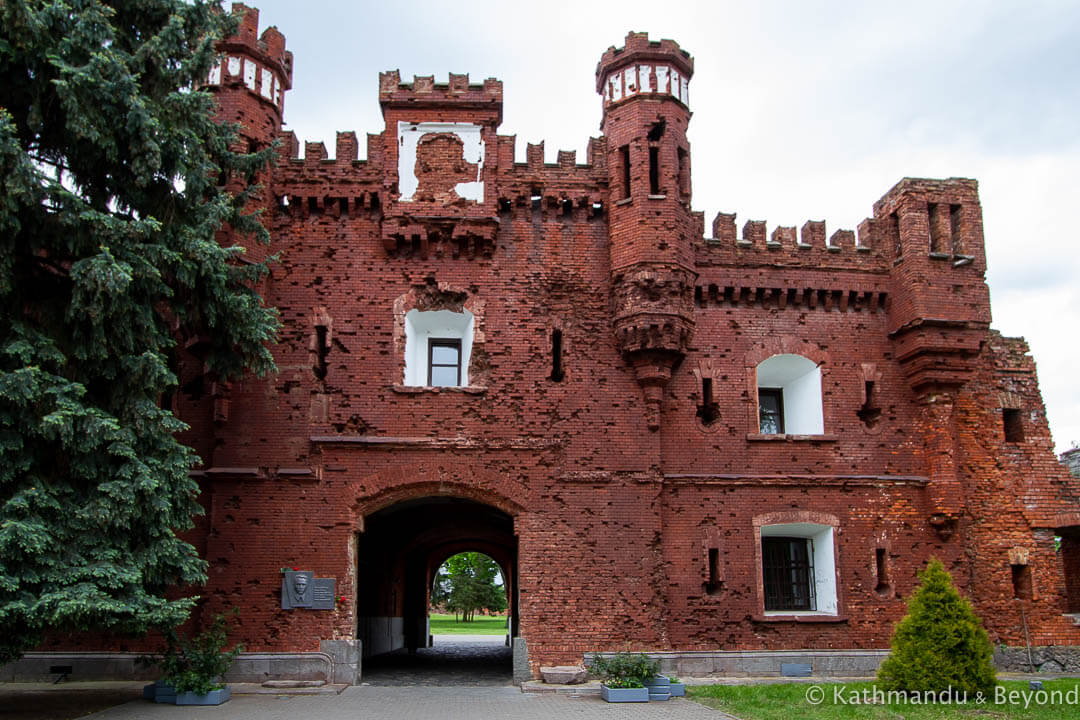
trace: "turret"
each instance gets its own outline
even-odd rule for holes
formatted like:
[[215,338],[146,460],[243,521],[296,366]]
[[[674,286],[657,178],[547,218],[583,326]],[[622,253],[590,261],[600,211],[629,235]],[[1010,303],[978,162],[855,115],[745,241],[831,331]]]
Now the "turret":
[[888,327],[895,355],[922,408],[917,422],[925,444],[931,506],[930,521],[942,536],[948,538],[965,502],[956,466],[956,432],[954,412],[956,393],[975,372],[977,357],[986,339],[990,321],[989,294],[984,278],[986,264],[977,183],[968,179],[933,180],[905,178],[875,204],[872,225],[892,259]]
[[[218,44],[222,62],[212,68],[205,85],[215,93],[219,108],[218,117],[222,122],[235,123],[239,126],[238,144],[234,149],[240,152],[252,152],[266,148],[277,138],[282,125],[284,94],[291,88],[293,57],[285,48],[285,37],[274,27],[269,27],[259,37],[258,30],[259,10],[234,2],[231,13],[242,15],[238,31]],[[260,260],[266,255],[266,247],[260,244],[245,243],[248,247],[248,258]],[[263,197],[253,197],[248,209],[255,210],[268,204],[265,189]],[[257,180],[265,186],[269,185],[266,177]],[[237,178],[233,180],[239,188],[241,179]]]
[[663,391],[673,369],[682,358],[693,332],[693,291],[696,274],[693,268],[693,238],[696,226],[690,210],[690,154],[686,134],[690,117],[688,88],[694,60],[672,40],[650,41],[644,33],[629,33],[623,48],[608,48],[596,70],[597,88],[603,99],[603,121],[609,173],[609,221],[614,329],[623,355],[633,368],[645,394],[649,428],[658,429]]
[[291,86],[293,58],[292,53],[285,50],[285,37],[274,27],[267,28],[260,37],[258,33],[259,10],[234,2],[231,13],[243,15],[236,34],[223,40],[218,46],[223,60],[209,74],[207,86],[216,91],[219,107],[219,116],[223,121],[239,123],[241,137],[247,144],[245,151],[267,146],[276,138],[282,123],[284,94]]

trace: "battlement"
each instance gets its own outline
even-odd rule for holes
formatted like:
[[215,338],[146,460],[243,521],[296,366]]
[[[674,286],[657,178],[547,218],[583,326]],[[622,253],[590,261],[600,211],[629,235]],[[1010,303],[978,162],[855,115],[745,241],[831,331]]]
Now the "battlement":
[[399,70],[379,73],[379,99],[384,115],[387,109],[392,107],[412,109],[428,106],[452,104],[457,107],[485,109],[496,108],[498,123],[502,118],[503,85],[497,78],[486,78],[482,84],[470,84],[468,74],[449,74],[449,83],[436,83],[433,76],[414,76],[412,83],[402,83]]
[[605,110],[610,105],[643,93],[668,95],[688,106],[689,102],[688,83],[694,71],[693,58],[675,42],[671,40],[649,41],[647,33],[629,32],[623,48],[610,47],[603,55],[596,69],[596,91],[603,96]]

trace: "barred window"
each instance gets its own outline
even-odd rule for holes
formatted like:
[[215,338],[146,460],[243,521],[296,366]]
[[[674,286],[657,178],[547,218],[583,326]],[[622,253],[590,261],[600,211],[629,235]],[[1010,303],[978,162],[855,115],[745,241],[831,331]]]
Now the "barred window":
[[763,574],[765,605],[765,611],[792,610],[816,610],[813,540],[808,538],[790,537],[762,537]]

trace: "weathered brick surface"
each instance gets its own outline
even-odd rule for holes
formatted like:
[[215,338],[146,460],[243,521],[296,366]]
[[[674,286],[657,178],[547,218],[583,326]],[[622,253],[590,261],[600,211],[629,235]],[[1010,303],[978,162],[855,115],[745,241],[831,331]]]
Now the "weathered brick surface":
[[[605,52],[596,74],[604,98],[603,137],[591,140],[583,165],[571,152],[546,165],[542,146],[529,146],[526,163],[514,163],[514,138],[498,136],[502,83],[453,75],[445,86],[425,77],[404,85],[395,71],[379,77],[386,130],[366,137],[367,159],[359,162],[356,134],[339,132],[334,155],[285,133],[280,161],[266,177],[266,220],[278,260],[262,291],[283,317],[276,376],[222,386],[201,375],[195,346],[175,404],[201,457],[206,518],[191,536],[211,564],[207,608],[241,607],[238,636],[251,651],[316,651],[322,639],[365,637],[379,618],[421,616],[431,573],[450,551],[481,548],[503,563],[514,600],[516,632],[527,638],[532,666],[580,663],[583,652],[624,648],[685,649],[883,648],[928,557],[939,556],[981,613],[995,643],[1022,643],[1024,618],[1035,645],[1080,645],[1080,632],[1062,612],[1080,610],[1080,484],[1056,462],[1028,348],[990,331],[980,208],[974,180],[903,180],[880,200],[855,234],[811,220],[798,229],[750,221],[737,233],[734,214],[718,214],[706,238],[703,217],[690,209],[687,85],[694,63],[676,44],[631,33],[624,49]],[[837,615],[775,618],[763,613],[759,526],[776,521],[835,523]],[[405,314],[410,310],[467,309],[476,317],[469,387],[432,389],[404,385]],[[756,366],[774,354],[802,354],[820,367],[824,433],[808,436],[758,434]],[[224,119],[242,122],[246,141],[258,146],[279,137],[282,105],[225,73],[215,86]],[[400,196],[398,123],[460,123],[479,128],[483,162],[463,157],[466,141],[446,128],[417,144],[417,191],[411,203]],[[279,569],[287,565],[336,578],[345,601],[331,612],[278,610]],[[225,53],[275,68],[284,94],[292,61],[275,31],[258,44],[251,14],[241,37],[226,44]],[[1005,442],[1002,409],[1021,411],[1023,441]],[[1030,569],[1032,598],[1013,599],[1013,564]],[[565,377],[552,381],[552,334],[561,332]],[[455,188],[477,176],[484,184],[481,202],[467,200]],[[414,502],[434,498],[474,501],[442,506]],[[879,549],[887,564],[888,582],[877,577]],[[704,380],[711,381],[712,405],[705,413]]]

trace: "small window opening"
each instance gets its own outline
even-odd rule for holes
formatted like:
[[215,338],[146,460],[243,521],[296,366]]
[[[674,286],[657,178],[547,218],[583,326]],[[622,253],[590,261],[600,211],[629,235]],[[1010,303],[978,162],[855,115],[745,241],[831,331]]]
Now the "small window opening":
[[930,253],[940,254],[947,252],[946,247],[946,239],[944,236],[944,229],[942,225],[941,206],[936,203],[928,203],[928,215],[930,235]]
[[661,195],[659,171],[659,147],[649,147],[649,168],[650,190],[650,195]]
[[877,583],[874,591],[880,594],[885,594],[889,592],[891,587],[888,570],[888,556],[886,548],[877,548],[875,551],[876,571]]
[[564,198],[561,203],[562,205],[562,210],[564,215],[568,215],[572,214],[573,210],[573,201],[568,198]]
[[874,396],[875,386],[874,381],[867,380],[864,385],[865,393],[865,400],[863,404],[856,414],[866,427],[870,429],[874,428],[880,420],[881,415],[881,411]]
[[1021,410],[1006,408],[1002,410],[1005,439],[1006,442],[1017,443],[1024,441],[1024,434],[1022,421]]
[[688,154],[686,150],[682,148],[677,148],[678,176],[679,193],[684,198],[690,196],[690,180],[688,168]]
[[714,397],[713,388],[713,378],[709,377],[702,377],[702,401],[699,406],[697,414],[706,425],[711,424],[717,420],[719,416],[719,406]]
[[631,181],[630,158],[630,150],[629,145],[624,145],[619,148],[621,162],[622,178],[622,198],[626,199],[631,197]]
[[347,197],[339,197],[338,200],[338,206],[340,215],[344,216],[348,216],[348,209],[349,203]]
[[1030,566],[1013,564],[1011,567],[1011,571],[1013,590],[1013,598],[1023,600],[1033,600],[1033,590]]
[[900,259],[903,255],[903,250],[900,233],[898,213],[894,212],[889,215],[886,220],[886,231],[887,235],[892,242],[894,249],[894,259]]
[[551,336],[552,369],[549,377],[552,381],[559,382],[563,380],[565,376],[563,365],[563,359],[562,355],[563,347],[563,342],[562,331],[559,329],[553,329]]
[[534,190],[530,196],[530,205],[532,210],[537,210],[541,209],[542,197],[539,192]]
[[316,363],[313,369],[313,373],[317,379],[322,380],[326,378],[328,369],[327,360],[329,349],[327,338],[328,336],[327,327],[323,325],[318,325],[315,327],[316,333]]
[[963,255],[965,251],[963,239],[963,232],[962,205],[956,204],[950,205],[950,222],[952,253],[955,255]]
[[502,198],[498,200],[499,210],[500,213],[507,213],[511,212],[512,206],[511,201],[506,198]]
[[761,434],[784,434],[783,391],[779,388],[758,388],[759,408],[759,425]]
[[1065,605],[1067,613],[1080,613],[1080,527],[1073,526],[1062,531],[1057,552],[1060,558],[1065,584]]
[[320,211],[318,200],[318,198],[314,197],[308,197],[308,210],[310,214],[318,214]]
[[449,387],[460,386],[461,370],[461,339],[440,339],[432,338],[429,342],[429,362],[428,385],[435,387]]
[[705,585],[706,594],[713,595],[718,594],[721,587],[721,582],[719,576],[719,548],[708,548],[708,579]]
[[377,193],[372,193],[370,197],[370,206],[373,211],[380,209],[380,199]]

